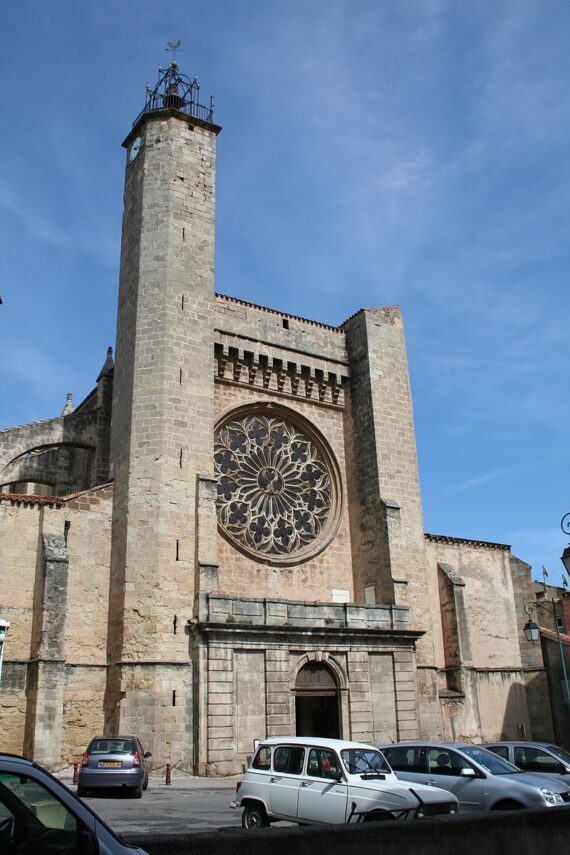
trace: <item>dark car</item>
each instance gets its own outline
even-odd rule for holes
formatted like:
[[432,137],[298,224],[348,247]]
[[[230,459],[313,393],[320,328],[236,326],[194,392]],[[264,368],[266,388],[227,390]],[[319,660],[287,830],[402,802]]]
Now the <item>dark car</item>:
[[148,785],[148,769],[145,761],[152,756],[150,752],[144,752],[139,739],[134,736],[100,736],[93,739],[84,753],[78,777],[77,796],[85,796],[89,790],[117,788],[123,789],[136,798],[140,798]]
[[530,772],[558,779],[570,786],[570,753],[564,749],[552,743],[517,741],[504,741],[486,744],[485,747],[499,756],[517,766],[521,771]]
[[75,853],[106,855],[146,855],[143,850],[129,845],[112,831],[95,813],[60,781],[36,763],[21,757],[0,753],[0,852],[4,855],[21,855],[25,853],[36,855]]

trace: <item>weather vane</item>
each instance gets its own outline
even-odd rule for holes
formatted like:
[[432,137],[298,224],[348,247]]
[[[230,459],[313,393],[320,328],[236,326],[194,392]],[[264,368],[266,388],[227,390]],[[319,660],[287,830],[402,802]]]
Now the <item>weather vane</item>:
[[176,60],[176,51],[181,51],[180,44],[181,46],[181,41],[179,40],[175,43],[167,42],[167,48],[164,50],[168,51],[171,50],[173,54],[172,61],[175,62]]

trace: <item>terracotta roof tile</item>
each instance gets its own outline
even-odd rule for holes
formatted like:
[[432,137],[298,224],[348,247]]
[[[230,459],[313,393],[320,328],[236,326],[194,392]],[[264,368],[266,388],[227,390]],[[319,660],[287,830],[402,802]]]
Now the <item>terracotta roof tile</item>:
[[39,505],[53,505],[61,507],[63,504],[63,498],[59,496],[52,496],[34,495],[10,493],[0,493],[0,501],[4,502],[8,501],[16,504]]
[[0,492],[0,502],[8,501],[16,504],[39,505],[47,506],[48,505],[61,507],[66,503],[82,497],[88,497],[93,494],[106,489],[112,486],[113,482],[105,483],[86,490],[62,496],[33,495],[27,494],[5,493]]

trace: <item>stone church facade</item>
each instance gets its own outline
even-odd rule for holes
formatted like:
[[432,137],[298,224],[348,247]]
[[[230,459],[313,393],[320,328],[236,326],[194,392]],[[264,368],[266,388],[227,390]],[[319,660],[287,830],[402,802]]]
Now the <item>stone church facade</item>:
[[337,328],[214,293],[215,162],[218,132],[210,110],[197,104],[195,86],[172,65],[164,71],[125,141],[126,167],[116,353],[108,353],[92,393],[75,410],[69,399],[61,416],[0,432],[0,616],[10,621],[0,691],[1,749],[29,754],[51,768],[75,760],[93,734],[132,731],[153,751],[153,761],[208,775],[241,772],[257,737],[295,733],[340,736],[379,742],[418,737],[478,740],[527,735],[542,724],[526,700],[531,671],[536,697],[545,691],[543,668],[521,656],[520,586],[530,582],[529,569],[503,545],[424,534],[403,321],[398,307],[362,308]]

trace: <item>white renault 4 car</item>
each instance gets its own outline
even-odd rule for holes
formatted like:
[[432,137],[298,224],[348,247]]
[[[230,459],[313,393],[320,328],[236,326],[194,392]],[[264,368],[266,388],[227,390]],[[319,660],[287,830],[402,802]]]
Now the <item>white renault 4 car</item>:
[[276,737],[262,740],[257,747],[250,766],[236,788],[236,796],[230,807],[243,807],[242,824],[244,828],[264,827],[277,820],[285,820],[305,824],[320,824],[418,817],[456,813],[458,805],[457,798],[445,790],[419,784],[413,786],[398,780],[381,752],[373,746],[351,741],[308,737]]

